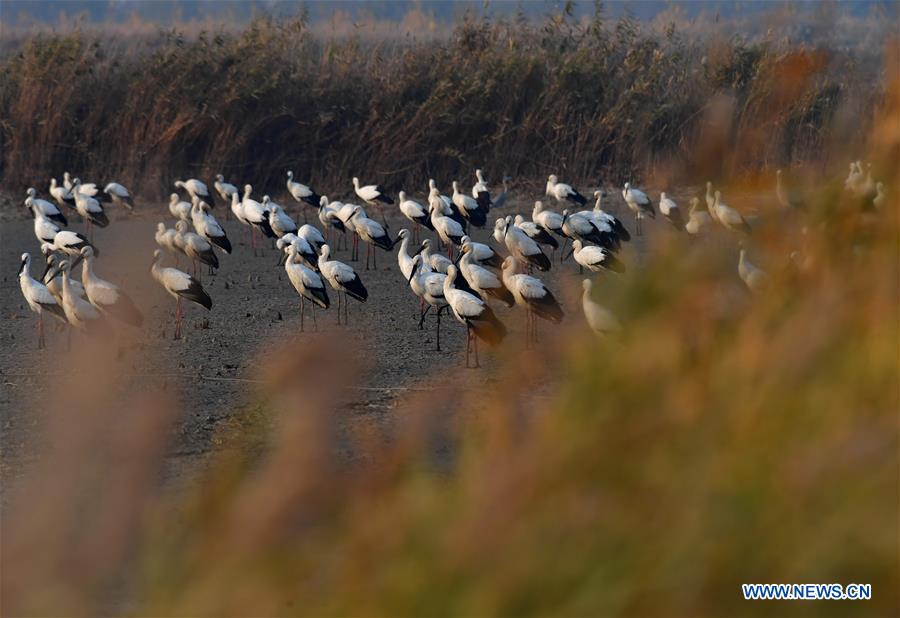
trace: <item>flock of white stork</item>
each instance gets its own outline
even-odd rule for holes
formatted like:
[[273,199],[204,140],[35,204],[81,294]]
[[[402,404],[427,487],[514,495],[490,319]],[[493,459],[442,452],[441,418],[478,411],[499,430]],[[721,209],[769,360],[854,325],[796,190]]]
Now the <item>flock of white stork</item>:
[[[376,267],[377,250],[392,252],[399,243],[398,262],[402,275],[420,302],[419,329],[432,308],[436,316],[437,350],[440,350],[440,315],[450,313],[467,328],[466,366],[478,366],[478,339],[492,345],[502,342],[507,330],[491,308],[493,302],[527,310],[526,341],[535,341],[538,318],[557,323],[563,319],[563,309],[546,284],[532,271],[548,272],[553,265],[545,250],[557,251],[562,240],[561,262],[571,254],[581,271],[623,273],[625,266],[616,253],[632,237],[621,221],[601,207],[605,192],[594,191],[594,208],[580,210],[588,201],[579,191],[550,174],[544,193],[566,208],[557,213],[536,200],[529,221],[521,215],[496,218],[493,230],[494,245],[472,239],[473,228],[486,228],[490,212],[508,200],[508,177],[500,194],[494,197],[480,169],[469,196],[454,180],[452,195],[443,195],[431,179],[426,206],[400,190],[398,209],[411,224],[391,239],[383,208],[396,202],[379,185],[361,185],[358,178],[352,178],[354,194],[366,205],[379,208],[381,222],[369,216],[363,205],[329,200],[287,173],[287,191],[295,201],[316,209],[322,230],[308,223],[299,226],[284,209],[267,195],[257,202],[248,183],[241,191],[218,173],[212,192],[204,182],[194,178],[173,183],[182,192],[170,194],[169,211],[176,221],[172,229],[158,223],[151,272],[156,281],[176,300],[174,337],[181,338],[184,300],[212,309],[212,299],[202,286],[202,267],[219,268],[218,252],[232,254],[232,243],[212,212],[218,198],[227,202],[234,217],[249,229],[254,256],[263,249],[257,236],[273,239],[283,255],[280,263],[301,300],[301,331],[308,301],[315,321],[315,307],[329,309],[328,287],[338,295],[338,323],[348,323],[348,297],[365,303],[369,293],[353,266],[332,258],[331,237],[350,251],[350,261],[358,260],[359,240],[366,244],[366,270]],[[28,189],[25,204],[34,216],[34,232],[47,265],[38,280],[30,275],[31,255],[22,254],[19,281],[23,296],[38,318],[38,348],[45,347],[43,317],[45,312],[90,335],[104,333],[102,325],[108,316],[139,328],[144,320],[138,307],[120,287],[94,273],[99,251],[93,244],[92,226],[107,227],[104,202],[134,208],[132,196],[122,184],[110,183],[101,190],[65,173],[62,186],[53,177],[48,191],[54,202],[39,198],[35,189]],[[635,216],[635,233],[641,235],[643,218],[656,218],[657,211],[678,230],[694,235],[715,224],[738,234],[750,235],[752,226],[738,211],[723,202],[721,193],[706,183],[706,209],[695,196],[687,213],[663,192],[656,204],[642,191],[625,182],[621,197]],[[589,327],[600,335],[622,328],[615,314],[594,299],[591,278],[583,279],[582,309]],[[884,203],[884,186],[854,161],[844,186],[877,208]],[[766,286],[767,273],[752,264],[741,248],[737,272],[750,291],[758,292]],[[786,208],[800,207],[799,198],[784,187],[780,169],[776,176],[776,198]],[[84,220],[85,234],[67,230],[66,209],[72,209]],[[434,249],[429,237],[419,242],[420,233],[432,232],[439,246],[447,246],[447,257]],[[192,275],[177,268],[179,255],[193,263]],[[176,267],[161,265],[163,249],[174,255]],[[83,265],[80,283],[71,276],[79,261]],[[572,250],[563,256],[570,241]]]

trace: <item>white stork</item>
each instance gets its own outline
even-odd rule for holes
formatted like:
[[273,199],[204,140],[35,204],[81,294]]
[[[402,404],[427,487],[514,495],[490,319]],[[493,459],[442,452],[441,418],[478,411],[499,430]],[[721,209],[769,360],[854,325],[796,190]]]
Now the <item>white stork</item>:
[[175,326],[174,339],[179,340],[182,335],[181,327],[183,318],[182,299],[188,300],[204,307],[210,311],[212,307],[212,300],[199,281],[179,269],[171,267],[164,267],[160,265],[161,251],[158,249],[154,251],[151,272],[155,280],[172,296],[176,299]]
[[65,205],[73,209],[75,208],[75,200],[69,189],[62,185],[58,185],[56,178],[51,178],[49,193],[57,202],[59,206]]
[[529,275],[517,273],[519,261],[511,255],[505,259],[502,270],[502,277],[504,284],[513,295],[517,304],[527,310],[528,324],[526,331],[526,341],[536,342],[537,336],[536,316],[555,323],[560,323],[564,317],[564,313],[558,302],[548,288],[538,279]]
[[515,299],[511,293],[505,286],[501,278],[494,272],[479,264],[474,254],[473,243],[464,243],[461,249],[461,257],[458,264],[460,272],[468,283],[481,297],[486,299],[488,295],[500,300],[508,307],[512,307],[515,303]]
[[431,308],[436,309],[436,351],[441,351],[440,344],[440,317],[447,304],[444,295],[444,285],[447,275],[433,272],[428,265],[423,262],[421,255],[414,255],[412,261],[412,267],[407,282],[414,294],[420,298],[420,318],[418,324],[420,330],[424,329],[424,320]]
[[103,192],[104,200],[117,205],[123,206],[132,211],[135,205],[132,197],[128,189],[121,184],[116,182],[110,182],[104,187]]
[[194,276],[198,276],[197,262],[205,264],[209,267],[209,274],[212,274],[214,268],[219,268],[219,262],[211,243],[198,234],[188,229],[188,224],[182,220],[175,223],[176,240],[180,240],[180,246],[187,257],[192,260],[194,267]]
[[27,196],[24,203],[26,207],[32,210],[33,216],[39,213],[48,219],[65,226],[68,222],[64,214],[52,203],[43,199],[36,197],[36,189],[32,188],[28,188],[27,192]]
[[298,226],[287,214],[282,207],[270,199],[270,196],[264,194],[262,204],[264,209],[268,212],[268,219],[269,225],[273,233],[279,238],[289,233],[297,234]]
[[474,344],[475,363],[474,367],[480,367],[478,356],[477,339],[481,339],[491,345],[499,344],[506,335],[506,329],[485,301],[470,293],[456,288],[455,283],[458,272],[456,266],[451,266],[444,281],[444,298],[458,321],[466,326],[467,332],[466,367],[470,367],[470,351]]
[[81,252],[84,259],[82,265],[82,284],[86,293],[88,301],[103,313],[135,327],[140,327],[143,323],[143,316],[129,296],[118,286],[97,276],[94,271],[94,254],[91,247],[84,247]]
[[582,305],[586,320],[591,329],[597,334],[602,335],[621,331],[621,325],[617,318],[610,310],[596,302],[592,297],[592,283],[590,279],[584,279],[582,283],[583,288]]
[[623,189],[622,194],[627,206],[635,213],[636,235],[642,235],[642,221],[645,215],[655,220],[656,212],[654,206],[649,197],[642,191],[636,188],[632,187],[630,183],[626,182]]
[[503,258],[491,247],[486,244],[474,241],[468,236],[463,236],[461,243],[464,246],[469,246],[471,255],[474,260],[481,264],[489,267],[498,269],[502,267]]
[[233,184],[226,182],[223,174],[216,174],[216,179],[214,183],[214,188],[218,194],[226,204],[230,204],[232,201],[232,195],[238,193],[238,188]]
[[738,267],[738,274],[742,280],[751,292],[757,293],[762,291],[767,287],[769,279],[767,273],[753,264],[747,259],[745,249],[742,247],[740,251]]
[[192,200],[196,197],[211,207],[216,205],[213,195],[209,190],[205,183],[195,178],[190,178],[186,180],[179,180],[174,183],[174,187],[184,190]]
[[458,221],[444,214],[444,204],[438,193],[437,189],[432,189],[429,199],[429,206],[431,222],[435,231],[443,242],[448,245],[448,254],[452,256],[452,246],[461,244],[461,240],[465,233],[463,226]]
[[513,223],[513,216],[507,216],[504,221],[503,228],[503,241],[506,245],[511,255],[520,261],[535,267],[541,271],[549,271],[551,267],[550,260],[543,252],[538,244]]
[[301,332],[304,331],[305,307],[305,301],[308,300],[314,304],[312,311],[313,318],[316,329],[315,304],[325,309],[331,305],[327,294],[325,280],[320,274],[302,263],[297,258],[299,243],[295,242],[286,247],[288,257],[284,265],[285,270],[292,285],[301,298]]
[[321,198],[310,186],[294,181],[294,173],[291,171],[287,171],[287,189],[293,199],[299,203],[304,202],[313,207],[319,208]]
[[622,273],[625,271],[625,265],[610,251],[603,247],[592,245],[586,245],[580,240],[574,240],[572,251],[576,264],[593,272],[613,271],[611,272]]
[[565,200],[584,206],[587,202],[586,198],[570,185],[558,182],[558,177],[552,173],[548,178],[546,186],[545,194],[554,198],[559,202]]
[[665,192],[661,192],[659,200],[659,212],[678,230],[683,232],[685,223],[680,208],[676,202],[669,198],[667,196]]
[[458,182],[454,180],[452,183],[453,190],[452,201],[462,215],[466,218],[467,222],[476,227],[485,227],[487,207],[483,207],[474,199],[459,190]]
[[352,181],[356,195],[365,202],[370,205],[386,204],[391,206],[394,202],[393,199],[385,193],[384,189],[379,185],[368,185],[360,186],[360,182],[357,177],[353,177]]
[[454,262],[441,254],[432,252],[431,239],[425,239],[417,252],[421,254],[423,263],[427,265],[431,270],[442,274],[446,274],[450,265]]
[[715,190],[715,197],[711,213],[712,217],[727,229],[734,232],[738,232],[750,235],[752,231],[749,225],[740,213],[736,210],[721,202],[721,191]]
[[85,221],[88,233],[88,237],[92,239],[92,226],[95,225],[102,228],[108,227],[109,221],[102,207],[98,201],[92,197],[80,192],[81,183],[80,179],[75,178],[72,192],[75,198],[76,209]]
[[539,244],[549,246],[555,251],[559,246],[557,240],[545,229],[533,221],[528,221],[520,214],[516,214],[514,220],[515,225],[525,233],[530,238]]
[[43,323],[43,315],[45,311],[65,322],[65,312],[51,293],[44,284],[32,278],[30,273],[31,257],[29,253],[22,253],[21,258],[21,263],[18,276],[21,292],[30,308],[38,317],[37,327],[38,333],[38,349],[46,348]]
[[699,198],[693,197],[690,202],[689,217],[688,221],[685,225],[685,229],[689,234],[694,235],[699,234],[703,229],[708,227],[713,222],[710,213],[705,210],[699,208],[700,202]]
[[326,240],[319,229],[309,224],[303,224],[296,233],[298,237],[303,238],[317,251],[324,245],[326,244]]
[[399,203],[399,209],[404,216],[413,223],[413,242],[418,242],[419,227],[421,226],[433,231],[434,229],[430,219],[428,210],[421,204],[416,201],[409,199],[404,191],[400,191],[398,195]]
[[532,220],[538,225],[549,232],[555,233],[559,236],[566,236],[562,229],[563,221],[563,216],[555,211],[546,209],[541,201],[535,201],[532,213]]
[[340,325],[340,316],[341,300],[343,296],[344,316],[344,324],[348,324],[348,308],[347,295],[360,302],[367,302],[368,293],[359,276],[352,267],[340,261],[330,259],[330,247],[325,243],[321,248],[321,252],[318,258],[318,268],[322,276],[338,295],[338,321]]
[[372,256],[373,268],[377,270],[377,262],[375,246],[389,252],[393,249],[395,242],[390,237],[386,229],[378,222],[366,217],[361,206],[356,206],[353,214],[351,218],[355,230],[358,235],[367,245],[367,255],[366,270],[369,270],[369,257]]
[[184,221],[191,221],[191,210],[192,206],[190,202],[181,200],[177,193],[172,193],[170,196],[169,204],[168,208],[171,215],[175,218]]
[[92,337],[102,334],[104,325],[103,314],[88,301],[73,291],[72,282],[69,275],[70,267],[68,260],[62,260],[59,264],[62,280],[62,306],[69,325],[78,329]]
[[212,214],[208,212],[209,206],[198,199],[194,198],[191,211],[191,219],[195,232],[212,244],[218,247],[227,254],[231,253],[232,247],[225,231]]

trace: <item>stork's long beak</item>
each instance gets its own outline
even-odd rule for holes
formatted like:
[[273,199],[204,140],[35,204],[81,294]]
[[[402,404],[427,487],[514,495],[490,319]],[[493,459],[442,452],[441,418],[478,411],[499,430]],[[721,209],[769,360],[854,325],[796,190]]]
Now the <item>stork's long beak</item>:
[[[45,284],[49,281],[56,277],[58,273],[58,269],[53,268],[50,262],[48,261],[42,274],[40,281]],[[53,275],[48,277],[48,273]]]
[[425,247],[424,241],[416,251],[413,255],[412,257],[414,257],[417,255],[418,255],[424,251]]
[[22,260],[20,266],[19,271],[18,269],[17,275],[21,274],[25,268],[27,262],[25,261],[27,260]]
[[418,267],[416,266],[415,265],[411,271],[410,275],[407,280],[407,284],[409,285],[412,279],[415,275],[416,271]]
[[574,252],[574,246],[564,257],[563,259],[564,261],[570,257]]

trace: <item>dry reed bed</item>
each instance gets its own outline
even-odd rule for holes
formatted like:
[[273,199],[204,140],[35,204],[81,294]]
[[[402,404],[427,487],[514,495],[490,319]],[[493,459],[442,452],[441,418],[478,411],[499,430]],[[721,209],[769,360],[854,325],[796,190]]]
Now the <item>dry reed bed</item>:
[[462,20],[446,40],[397,40],[374,44],[357,39],[323,40],[301,18],[280,22],[258,19],[242,31],[221,30],[189,38],[175,31],[160,33],[158,39],[127,41],[82,33],[35,35],[0,64],[0,176],[9,187],[45,186],[48,175],[70,170],[92,180],[118,179],[148,198],[168,194],[173,177],[210,177],[220,171],[269,191],[282,187],[286,167],[327,190],[344,187],[354,173],[396,188],[418,186],[427,178],[467,177],[475,165],[487,168],[495,180],[505,173],[522,178],[541,178],[552,170],[576,181],[614,183],[664,170],[667,177],[691,180],[700,169],[718,179],[764,166],[805,162],[822,164],[829,146],[861,144],[866,119],[882,96],[877,66],[862,71],[850,53],[808,49],[773,40],[752,44],[714,38],[690,39],[671,26],[663,37],[632,20],[576,22],[560,14],[538,25],[524,20]]

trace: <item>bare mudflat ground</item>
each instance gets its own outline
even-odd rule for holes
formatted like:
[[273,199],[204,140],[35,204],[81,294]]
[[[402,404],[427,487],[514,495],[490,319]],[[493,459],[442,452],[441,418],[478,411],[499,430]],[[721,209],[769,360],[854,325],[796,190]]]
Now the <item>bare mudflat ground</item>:
[[[442,319],[442,352],[435,352],[434,321],[430,318],[424,331],[417,328],[418,304],[399,272],[395,255],[378,251],[378,270],[364,270],[364,261],[354,263],[371,295],[366,305],[350,301],[350,326],[337,325],[335,308],[317,312],[317,333],[307,317],[305,333],[300,333],[299,298],[277,263],[278,253],[267,244],[263,257],[254,257],[242,225],[227,219],[221,205],[215,211],[236,247],[231,256],[220,256],[221,267],[216,275],[202,277],[215,305],[210,313],[192,304],[187,310],[184,340],[172,341],[173,299],[150,277],[149,267],[155,244],[153,237],[158,220],[173,224],[163,204],[142,204],[133,215],[110,207],[112,221],[108,228],[95,231],[95,243],[102,252],[96,267],[99,275],[124,286],[145,313],[145,324],[140,330],[115,323],[115,343],[122,357],[121,370],[137,388],[162,388],[175,393],[183,408],[169,447],[172,469],[178,474],[216,446],[218,433],[244,407],[253,405],[258,396],[254,380],[259,377],[258,365],[270,350],[285,343],[300,347],[312,337],[322,337],[350,360],[362,361],[364,372],[347,376],[339,414],[343,424],[391,427],[392,411],[407,392],[428,389],[435,377],[453,378],[462,389],[484,388],[495,373],[497,357],[482,346],[482,370],[465,370],[465,328],[451,317]],[[2,291],[0,298],[0,428],[2,432],[2,468],[4,480],[14,480],[29,463],[40,456],[39,427],[43,409],[58,394],[58,376],[68,372],[90,379],[91,359],[79,355],[80,336],[74,336],[72,355],[65,354],[67,334],[48,319],[48,350],[36,350],[35,318],[21,296],[16,275],[21,253],[30,252],[35,259],[34,277],[44,269],[29,214],[18,198],[6,197],[0,224],[0,254]],[[540,275],[564,305],[567,323],[583,327],[576,265],[570,260]],[[510,330],[508,345],[515,345],[525,331],[522,311],[499,306],[494,309]],[[532,199],[523,197],[499,210],[496,217],[514,212],[530,213]],[[386,216],[393,236],[404,225],[405,219],[389,208]],[[637,238],[625,255],[633,261],[642,249],[644,239]],[[488,243],[491,229],[474,231],[474,239]],[[542,336],[553,337],[553,326],[541,325]],[[334,257],[349,262],[349,252],[341,249]],[[83,225],[73,217],[69,227],[80,232]],[[297,206],[288,211],[302,222]],[[310,222],[318,224],[310,210]]]

